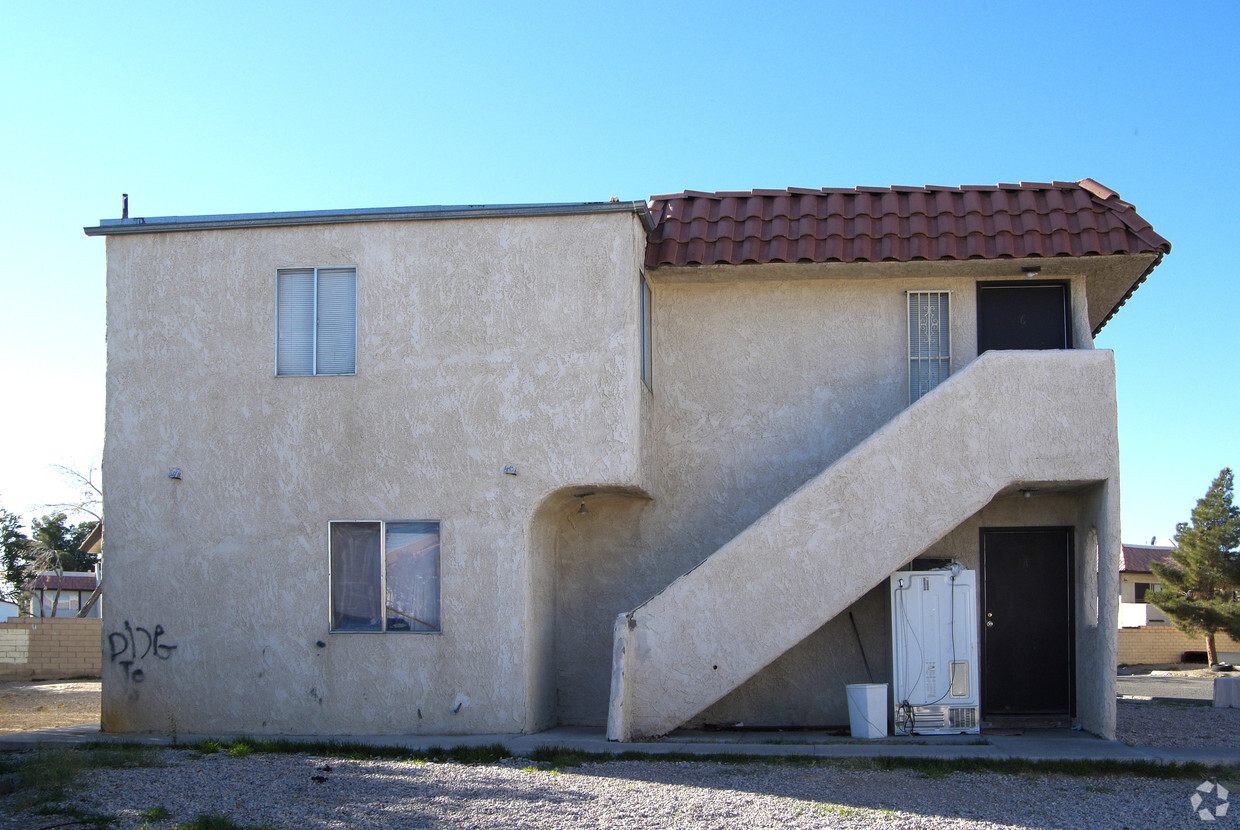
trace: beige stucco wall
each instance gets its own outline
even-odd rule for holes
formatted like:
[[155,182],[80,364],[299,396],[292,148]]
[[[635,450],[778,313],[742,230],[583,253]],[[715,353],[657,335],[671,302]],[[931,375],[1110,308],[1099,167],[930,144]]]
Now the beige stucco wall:
[[[553,706],[553,598],[546,557],[529,556],[541,531],[532,517],[549,495],[583,485],[647,489],[650,475],[642,469],[642,396],[638,344],[638,280],[645,237],[636,214],[443,220],[114,236],[108,239],[108,406],[104,464],[110,619],[103,634],[137,638],[139,655],[127,668],[105,654],[103,718],[105,729],[301,733],[514,732],[544,722]],[[435,519],[442,521],[442,635],[329,633],[328,520]],[[274,292],[277,267],[356,265],[358,289],[357,376],[274,378]]]
[[564,723],[599,725],[606,719],[610,686],[612,626],[615,616],[642,603],[721,546],[782,499],[907,406],[907,290],[952,290],[953,371],[961,368],[976,356],[975,279],[946,277],[910,278],[876,271],[874,278],[769,279],[779,268],[755,267],[732,272],[733,279],[693,280],[694,272],[669,274],[663,268],[649,275],[654,299],[654,393],[650,396],[653,502],[593,506],[587,516],[573,516],[560,538],[558,654],[561,668],[559,718]]
[[[712,270],[707,280],[688,269],[649,272],[654,299],[654,392],[640,383],[638,287],[645,235],[632,214],[424,221],[109,237],[109,401],[104,470],[108,502],[109,634],[141,629],[163,645],[143,658],[141,683],[105,652],[104,721],[106,729],[254,732],[529,732],[559,723],[602,725],[612,692],[613,620],[661,591],[907,408],[906,290],[952,290],[953,373],[976,358],[975,280],[1013,276],[986,263],[867,266],[861,279],[838,267],[801,280],[792,266]],[[328,633],[327,522],[333,519],[439,519],[442,523],[443,635]],[[358,270],[358,375],[344,378],[274,378],[274,270],[303,265],[355,265]],[[815,629],[704,712],[701,721],[842,722],[842,686],[864,672],[846,614]],[[852,587],[853,609],[873,669],[887,672],[886,600],[877,575]],[[1068,383],[1069,411],[1114,418],[1113,377]],[[1088,508],[1085,490],[1056,507],[1054,522],[1092,528],[1112,498]],[[1074,345],[1090,348],[1085,282],[1059,267],[1072,286]],[[971,406],[988,406],[981,395],[955,415],[944,434],[970,448]],[[1020,524],[1038,524],[1045,509],[999,501],[981,512],[1016,509]],[[678,623],[687,642],[702,636],[691,616]],[[902,447],[925,483],[937,475]]]
[[[770,279],[771,268],[753,267],[703,281],[686,272],[653,273],[655,344],[653,411],[654,501],[591,504],[588,515],[569,515],[559,537],[557,649],[560,723],[598,725],[606,715],[611,687],[611,631],[615,615],[636,607],[704,559],[785,497],[907,406],[906,290],[952,290],[953,372],[976,357],[975,278],[911,277],[873,271],[871,278]],[[842,684],[866,678],[848,616],[841,614],[698,717],[693,722],[813,724],[846,722]],[[877,678],[888,672],[888,614],[881,590],[851,606]],[[1081,305],[1073,305],[1077,345],[1092,346]],[[1042,523],[1035,510],[1018,524]],[[1073,280],[1073,298],[1081,298],[1080,279]],[[1075,515],[1054,522],[1073,524]],[[977,558],[975,535],[970,557]]]

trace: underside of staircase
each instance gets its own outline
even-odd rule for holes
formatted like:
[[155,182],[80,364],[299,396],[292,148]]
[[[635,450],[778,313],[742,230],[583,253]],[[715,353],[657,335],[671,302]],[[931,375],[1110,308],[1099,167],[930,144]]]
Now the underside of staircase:
[[616,620],[608,735],[613,740],[632,740],[665,735],[732,691],[1000,495],[1024,487],[1084,485],[1118,478],[1114,365],[1109,350],[1025,352],[987,352],[882,427],[656,596]]

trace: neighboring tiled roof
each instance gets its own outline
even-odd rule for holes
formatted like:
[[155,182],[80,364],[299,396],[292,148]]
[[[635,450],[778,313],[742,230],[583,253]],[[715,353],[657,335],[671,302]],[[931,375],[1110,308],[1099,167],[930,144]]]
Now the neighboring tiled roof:
[[[97,586],[97,582],[95,576],[70,575],[66,574],[60,581],[60,591],[94,591]],[[46,573],[38,576],[35,580],[32,590],[56,591],[57,586],[57,576],[53,573]]]
[[652,197],[650,206],[655,225],[646,249],[647,267],[729,264],[894,262],[1169,253],[1171,245],[1115,193],[1088,178],[1078,182],[1001,184],[989,186],[790,189],[711,193],[693,192]]
[[1175,548],[1163,546],[1148,546],[1123,544],[1121,548],[1120,572],[1152,573],[1150,563],[1167,563],[1171,552]]

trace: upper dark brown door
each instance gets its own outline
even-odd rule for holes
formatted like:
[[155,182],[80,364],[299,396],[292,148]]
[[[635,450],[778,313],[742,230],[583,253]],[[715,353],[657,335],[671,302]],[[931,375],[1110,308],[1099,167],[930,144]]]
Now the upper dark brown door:
[[981,530],[982,624],[982,710],[985,717],[1009,715],[1073,716],[1074,712],[1074,594],[1072,528],[990,528]]
[[1025,284],[979,283],[977,308],[978,322],[978,354],[992,349],[1003,350],[1017,350],[1064,349],[1071,348],[1067,286],[1060,284]]

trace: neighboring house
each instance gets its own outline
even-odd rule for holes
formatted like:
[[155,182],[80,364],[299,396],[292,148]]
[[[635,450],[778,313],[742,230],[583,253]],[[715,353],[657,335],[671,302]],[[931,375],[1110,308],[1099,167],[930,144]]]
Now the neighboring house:
[[686,724],[813,725],[846,723],[845,684],[890,675],[889,574],[917,560],[957,560],[979,571],[983,718],[1049,716],[1112,737],[1120,538],[1114,361],[1092,339],[1171,248],[1127,202],[1092,180],[957,188],[875,188],[671,194],[644,202],[411,208],[107,220],[85,232],[108,237],[108,394],[104,464],[109,579],[103,698],[104,729],[244,733],[498,733],[538,731],[558,724],[603,727],[617,740],[659,735]]
[[[1206,662],[1205,635],[1188,635],[1178,630],[1167,616],[1154,605],[1143,601],[1147,590],[1160,591],[1161,585],[1151,568],[1152,563],[1173,564],[1170,555],[1174,548],[1170,546],[1124,544],[1121,549],[1120,570],[1117,664],[1122,665],[1159,665],[1183,662]],[[1240,662],[1240,644],[1221,631],[1216,634],[1216,644],[1221,662]]]
[[[76,617],[80,609],[86,604],[98,585],[97,575],[92,572],[64,571],[59,577],[53,570],[38,575],[30,586],[32,615],[38,617]],[[86,615],[95,619],[100,617],[100,608],[96,603]]]
[[1137,545],[1124,544],[1121,549],[1119,628],[1137,628],[1149,625],[1171,625],[1170,620],[1155,606],[1145,601],[1147,590],[1161,591],[1161,584],[1152,572],[1151,563],[1170,564],[1170,553],[1175,549],[1169,546]]
[[84,617],[101,618],[103,605],[103,566],[102,545],[103,523],[101,519],[95,523],[91,531],[78,547],[79,551],[95,554],[95,575],[97,579],[97,584],[92,594],[82,599],[82,607],[86,609],[85,613],[78,612]]
[[0,600],[0,622],[1,622],[10,617],[17,617],[19,614],[19,607],[14,603]]

